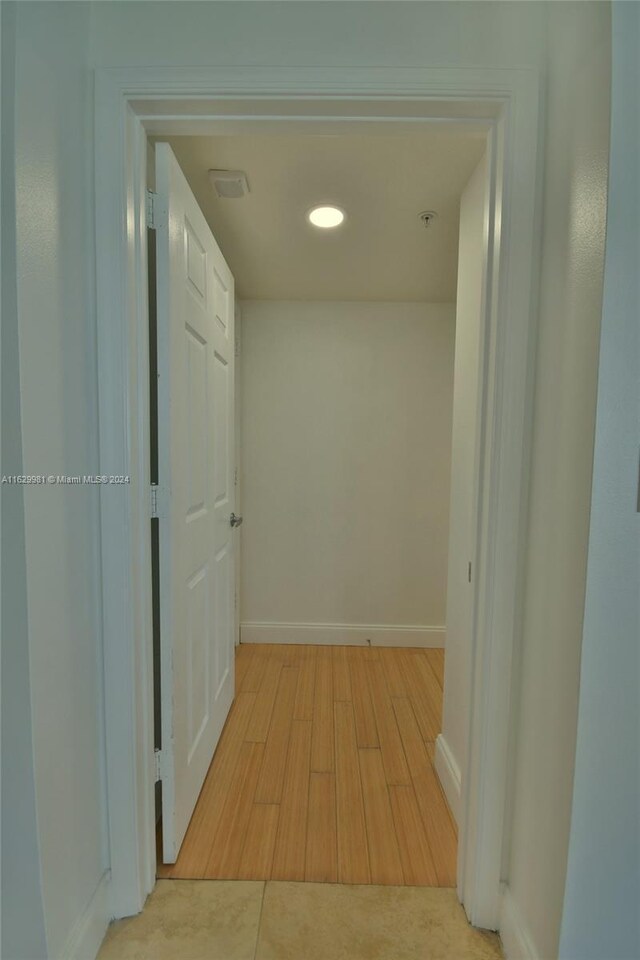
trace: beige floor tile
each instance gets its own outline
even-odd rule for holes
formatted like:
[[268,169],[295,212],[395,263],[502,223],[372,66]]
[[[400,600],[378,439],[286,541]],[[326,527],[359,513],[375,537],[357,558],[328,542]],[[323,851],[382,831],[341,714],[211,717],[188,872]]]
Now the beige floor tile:
[[373,886],[353,886],[309,883],[267,882],[255,960],[499,960],[502,956],[497,936],[470,928],[453,890],[436,888]]
[[97,960],[254,960],[263,891],[263,882],[221,881],[159,880],[141,915],[112,923]]

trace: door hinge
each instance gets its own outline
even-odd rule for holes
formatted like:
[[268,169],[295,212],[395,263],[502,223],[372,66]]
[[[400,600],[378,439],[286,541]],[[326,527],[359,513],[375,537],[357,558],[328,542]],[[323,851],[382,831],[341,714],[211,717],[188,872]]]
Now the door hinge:
[[157,194],[147,189],[146,192],[146,226],[151,229],[156,229],[156,208]]
[[472,563],[470,560],[468,563],[468,582],[471,583],[472,581]]
[[150,484],[150,514],[151,518],[159,518],[158,503],[158,484]]
[[154,753],[155,773],[155,782],[158,782],[162,780],[162,751],[159,749],[155,749]]

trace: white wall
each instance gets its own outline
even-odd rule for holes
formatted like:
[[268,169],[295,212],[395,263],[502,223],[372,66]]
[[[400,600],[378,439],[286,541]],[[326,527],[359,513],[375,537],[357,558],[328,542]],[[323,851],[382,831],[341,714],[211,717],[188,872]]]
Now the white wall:
[[[16,960],[44,960],[46,951],[35,794],[30,688],[23,487],[4,483],[1,488],[1,569],[2,573],[1,610],[1,789],[0,942],[0,956]],[[1,4],[0,8],[1,78],[0,124],[0,308],[2,319],[1,349],[2,417],[1,473],[22,475],[23,471],[21,422],[16,270],[15,203],[15,117],[15,5]]]
[[243,302],[242,385],[243,484],[242,621],[274,623],[443,626],[445,605],[454,331],[454,307],[448,304],[299,302],[252,302]]
[[487,184],[487,164],[485,155],[475,169],[461,197],[459,234],[451,471],[451,489],[446,618],[447,628],[442,736],[438,743],[437,766],[453,812],[457,816],[461,773],[466,761],[469,713],[472,609],[472,586],[469,580],[468,565],[474,556],[475,540],[477,430],[481,324],[485,243],[485,215]]
[[640,288],[638,283],[640,204],[640,115],[638,93],[640,86],[640,8],[638,4],[616,3],[613,8],[612,148],[609,187],[603,317],[600,356],[595,457],[581,669],[577,749],[567,879],[560,946],[562,960],[625,960],[640,956],[640,603],[640,517],[638,510],[638,466],[640,394]]
[[[17,262],[23,470],[28,474],[93,474],[98,473],[92,200],[92,162],[91,81],[87,59],[90,27],[89,8],[82,4],[17,4],[16,149]],[[101,654],[100,646],[98,488],[86,486],[29,486],[24,489],[28,624],[37,821],[48,957],[64,957],[75,927],[97,889],[106,867],[104,811]]]
[[311,1],[291,3],[287,0],[243,2],[217,2],[136,0],[132,2],[96,4],[93,38],[93,57],[96,65],[112,66],[135,64],[299,64],[328,66],[334,64],[362,64],[382,66],[503,65],[531,66],[544,64],[545,36],[544,4],[524,0],[516,5],[494,2],[416,3],[409,0],[328,3]]
[[537,957],[548,959],[557,956],[569,834],[575,744],[593,452],[594,423],[604,247],[609,115],[610,6],[598,3],[545,3],[549,24],[548,75],[541,284],[533,427],[526,579],[524,586],[524,619],[519,690],[514,691],[517,759],[511,806],[513,828],[506,869],[510,892]]

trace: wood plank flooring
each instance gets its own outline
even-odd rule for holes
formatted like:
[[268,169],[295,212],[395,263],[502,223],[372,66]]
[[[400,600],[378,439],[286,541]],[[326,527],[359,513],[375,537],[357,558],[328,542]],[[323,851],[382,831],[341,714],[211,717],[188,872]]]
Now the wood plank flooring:
[[292,645],[241,645],[236,654],[236,697],[192,818],[177,863],[170,865],[158,864],[158,877],[188,879],[252,879],[451,887],[455,885],[457,840],[455,826],[433,767],[434,741],[440,730],[444,656],[442,650]]

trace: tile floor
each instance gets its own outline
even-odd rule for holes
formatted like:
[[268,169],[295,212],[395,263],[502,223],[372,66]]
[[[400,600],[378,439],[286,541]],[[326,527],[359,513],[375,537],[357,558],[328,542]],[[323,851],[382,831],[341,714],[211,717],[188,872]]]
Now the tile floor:
[[378,886],[365,886],[267,881],[159,880],[141,915],[111,925],[97,960],[500,960],[502,953],[497,935],[470,928],[453,890],[441,888]]

